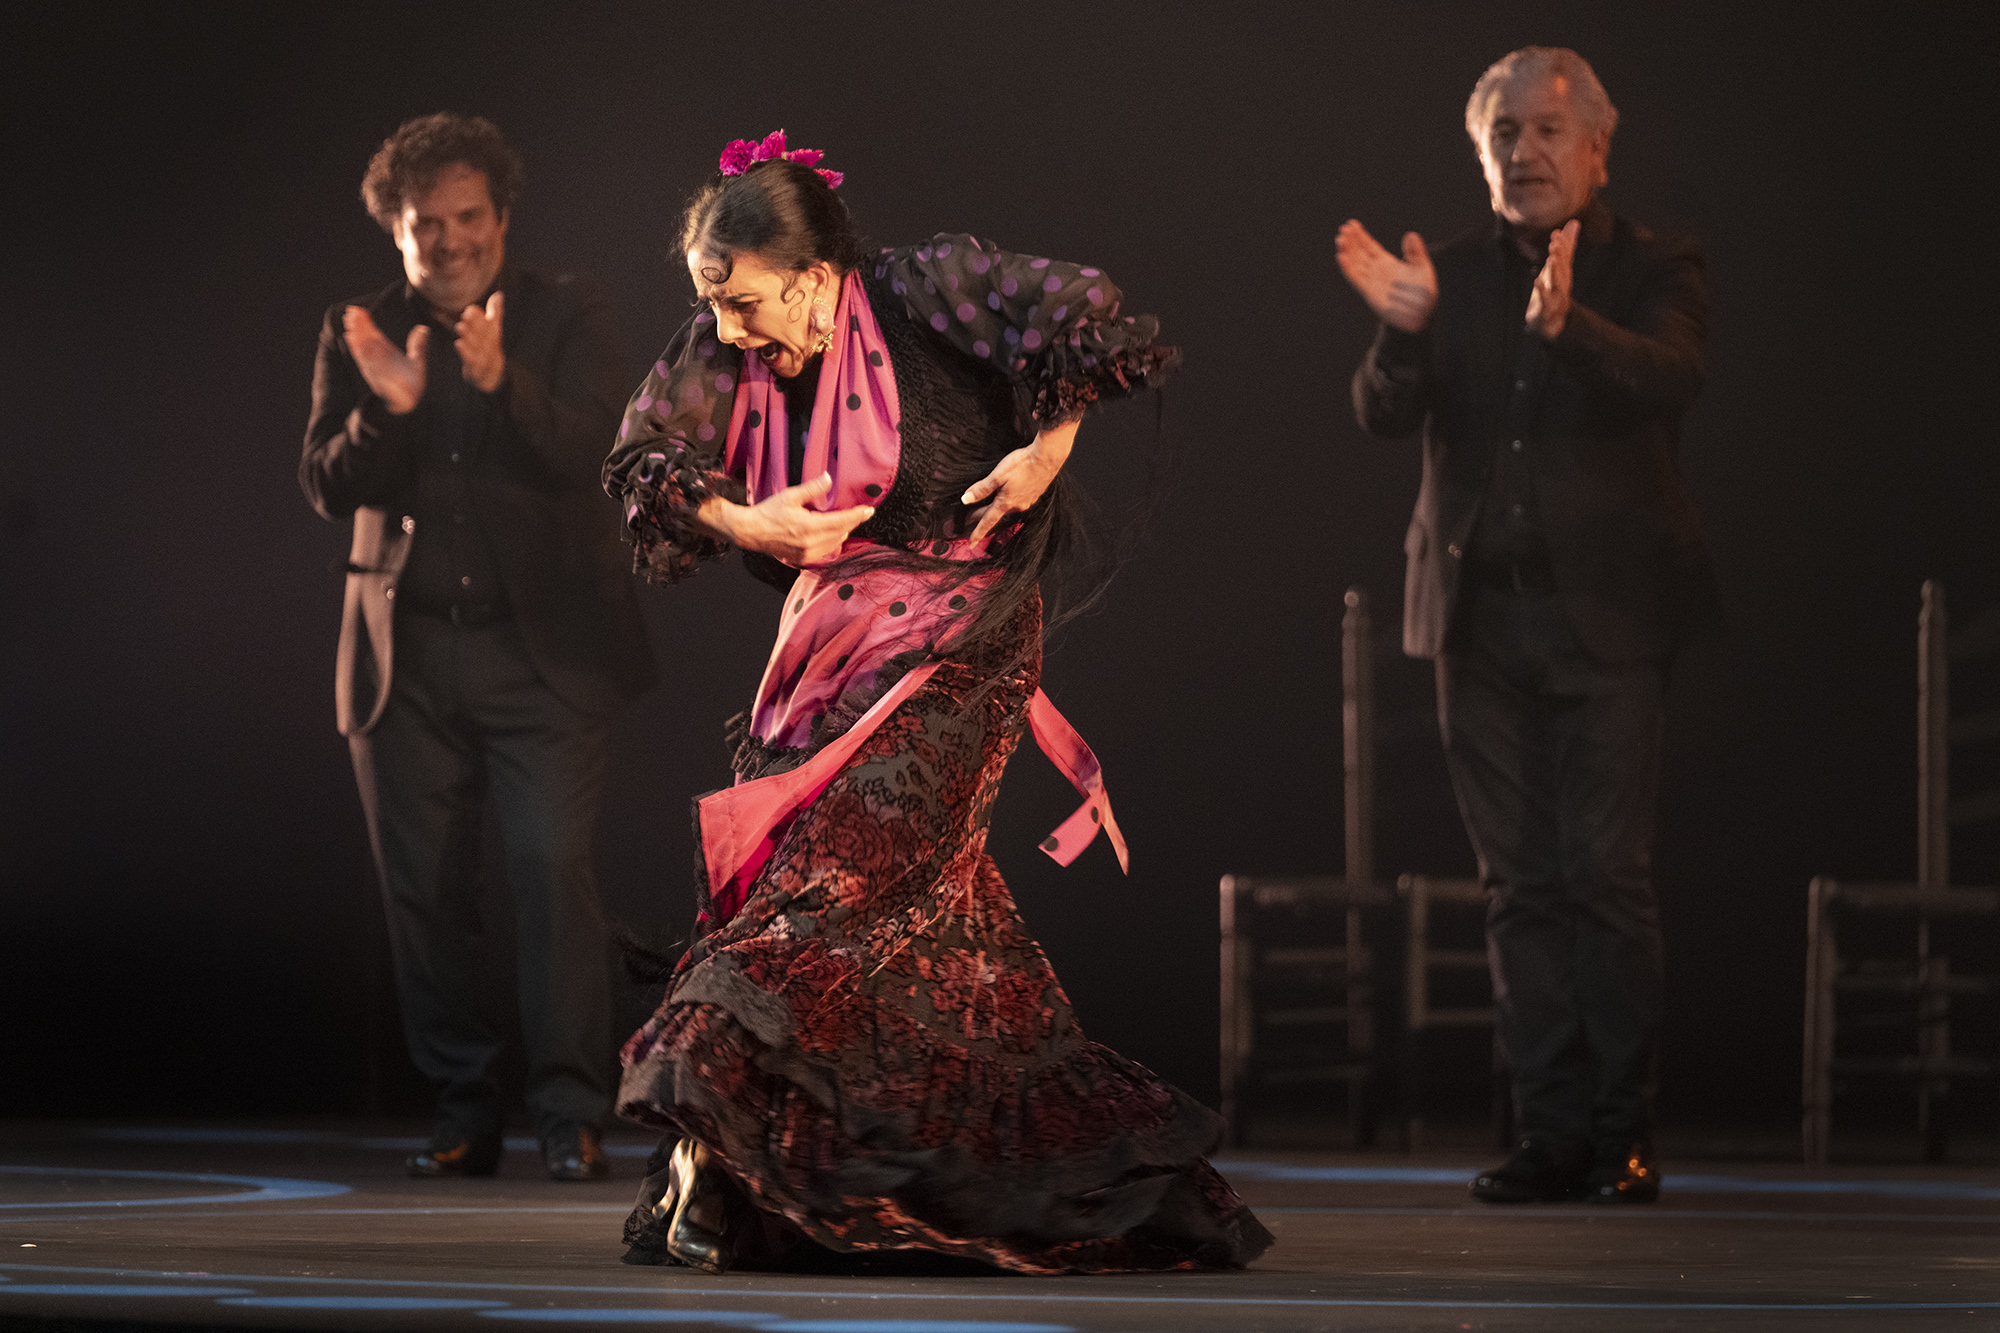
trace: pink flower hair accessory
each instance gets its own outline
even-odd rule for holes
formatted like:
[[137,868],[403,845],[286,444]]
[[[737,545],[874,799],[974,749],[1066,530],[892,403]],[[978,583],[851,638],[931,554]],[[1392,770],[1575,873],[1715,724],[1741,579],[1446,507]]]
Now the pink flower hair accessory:
[[820,149],[798,149],[787,151],[785,132],[781,129],[768,134],[762,141],[734,140],[724,149],[719,160],[719,171],[724,176],[739,176],[757,162],[783,159],[813,168],[825,181],[830,189],[838,189],[844,180],[844,173],[816,166],[825,156]]

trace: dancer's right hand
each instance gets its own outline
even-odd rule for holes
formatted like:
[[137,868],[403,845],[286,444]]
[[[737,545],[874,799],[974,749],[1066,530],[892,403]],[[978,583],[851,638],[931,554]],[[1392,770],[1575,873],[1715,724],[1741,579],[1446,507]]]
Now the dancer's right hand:
[[368,387],[383,400],[391,413],[399,415],[411,412],[422,398],[426,384],[426,351],[431,329],[421,322],[410,331],[405,350],[399,351],[361,306],[347,306],[342,315],[349,350]]
[[766,554],[797,568],[829,558],[840,550],[851,530],[874,515],[875,507],[864,505],[824,513],[807,508],[808,503],[825,494],[833,484],[829,473],[784,489],[751,507],[714,497],[704,502],[696,515],[701,523],[737,546]]
[[1340,228],[1336,238],[1336,258],[1344,275],[1381,321],[1407,333],[1419,333],[1426,326],[1438,299],[1437,277],[1421,237],[1412,231],[1402,237],[1402,260],[1395,258],[1356,220],[1350,219]]

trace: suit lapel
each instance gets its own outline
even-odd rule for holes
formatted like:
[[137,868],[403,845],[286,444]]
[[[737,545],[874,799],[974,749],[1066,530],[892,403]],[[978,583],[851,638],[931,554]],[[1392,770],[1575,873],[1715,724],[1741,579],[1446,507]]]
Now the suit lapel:
[[1615,221],[1609,209],[1600,201],[1594,199],[1580,217],[1582,223],[1572,276],[1572,298],[1595,309],[1592,298],[1598,294],[1603,278],[1612,265],[1617,247]]

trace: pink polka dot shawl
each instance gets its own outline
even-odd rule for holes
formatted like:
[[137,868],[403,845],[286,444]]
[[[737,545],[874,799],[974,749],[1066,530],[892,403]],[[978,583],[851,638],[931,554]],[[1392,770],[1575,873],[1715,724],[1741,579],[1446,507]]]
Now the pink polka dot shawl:
[[[1178,361],[1178,349],[1156,344],[1159,324],[1152,316],[1122,314],[1120,289],[1095,267],[1006,252],[968,235],[941,234],[926,243],[888,249],[865,265],[870,308],[879,320],[901,315],[954,352],[996,372],[1014,397],[1014,429],[1024,439],[1035,426],[1074,420],[1093,402],[1127,396],[1159,384]],[[749,493],[747,473],[724,459],[745,362],[741,351],[717,341],[712,314],[703,310],[678,332],[630,401],[604,472],[605,489],[624,509],[638,569],[656,581],[677,581],[728,547],[693,524],[691,515],[711,494],[743,503]],[[892,463],[877,483],[890,492],[899,479],[910,489],[921,489],[928,478],[900,479]],[[864,533],[892,543],[921,539],[929,531]],[[955,493],[928,497],[927,510],[955,499]],[[1002,447],[985,460],[989,467],[1006,452]]]
[[[796,811],[811,800],[874,728],[927,679],[1000,574],[1001,560],[966,539],[957,493],[1043,425],[1076,419],[1090,403],[1156,385],[1177,359],[1176,349],[1155,345],[1156,320],[1120,314],[1118,289],[1098,269],[1002,252],[969,236],[940,235],[926,244],[885,251],[844,282],[832,346],[822,361],[800,477],[788,474],[786,401],[768,367],[715,339],[712,315],[703,311],[681,331],[632,399],[605,472],[606,490],[623,502],[639,568],[654,578],[675,581],[727,548],[692,521],[710,495],[752,505],[805,476],[832,473],[834,489],[815,506],[828,510],[866,503],[879,510],[834,561],[801,572],[781,611],[777,639],[748,722],[754,749],[783,760],[739,770],[739,785],[702,800],[700,816],[713,905],[726,917]],[[1102,826],[1125,857],[1094,754],[1039,693],[1029,719],[1037,739],[1086,799],[1043,848],[1066,865]],[[933,564],[965,563],[959,578],[866,558],[870,552],[916,551]]]

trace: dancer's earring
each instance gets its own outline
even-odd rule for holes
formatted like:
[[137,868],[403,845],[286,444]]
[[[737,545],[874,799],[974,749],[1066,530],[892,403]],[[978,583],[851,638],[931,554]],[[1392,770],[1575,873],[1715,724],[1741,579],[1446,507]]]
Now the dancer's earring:
[[815,336],[809,354],[824,353],[831,346],[834,311],[825,298],[814,300],[810,320],[811,330]]

